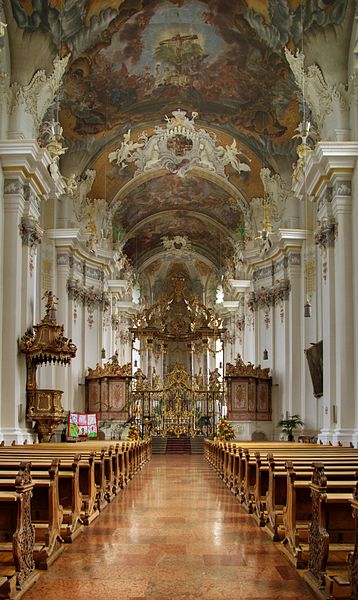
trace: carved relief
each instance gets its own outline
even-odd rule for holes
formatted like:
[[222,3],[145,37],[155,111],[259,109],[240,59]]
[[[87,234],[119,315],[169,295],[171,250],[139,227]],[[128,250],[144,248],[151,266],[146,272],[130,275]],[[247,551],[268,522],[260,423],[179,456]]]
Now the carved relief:
[[12,96],[12,112],[18,104],[23,104],[26,110],[33,118],[36,127],[39,127],[47,110],[52,104],[59,89],[62,83],[62,79],[71,54],[61,59],[56,57],[53,62],[54,70],[48,78],[44,70],[40,70],[35,73],[30,83],[26,86],[22,86],[17,83],[12,84],[11,88]]
[[19,194],[24,193],[24,190],[23,185],[20,180],[16,179],[5,179],[4,188],[4,193],[7,194]]
[[197,129],[195,125],[195,119],[198,113],[193,112],[190,119],[185,112],[179,109],[172,112],[172,117],[165,116],[166,128],[156,126],[154,135],[148,136],[144,130],[136,141],[131,139],[131,129],[125,134],[120,147],[115,151],[110,153],[108,157],[110,162],[123,169],[130,163],[134,163],[136,167],[135,176],[142,174],[155,169],[167,169],[172,173],[182,177],[196,166],[227,179],[228,175],[225,169],[229,167],[236,173],[247,172],[251,170],[248,162],[242,162],[238,156],[244,156],[237,147],[235,138],[231,145],[218,146],[216,136],[203,129]]
[[331,217],[325,217],[317,221],[317,228],[314,234],[315,243],[319,246],[321,250],[334,246],[335,240],[337,236],[337,224],[335,220]]
[[296,84],[302,92],[304,90],[305,99],[312,112],[313,117],[319,128],[321,128],[327,115],[331,113],[333,109],[333,103],[338,101],[342,111],[348,110],[348,92],[346,86],[342,83],[332,86],[327,84],[320,68],[316,65],[309,66],[305,72],[304,66],[304,54],[298,50],[293,54],[286,46],[285,51],[286,58],[293,73]]
[[73,313],[74,323],[77,319],[77,312],[80,305],[87,307],[88,316],[87,321],[90,328],[93,326],[94,320],[94,313],[95,309],[103,311],[109,318],[110,304],[110,297],[108,293],[95,288],[94,286],[89,287],[82,286],[79,281],[70,278],[67,282],[67,289],[70,300],[73,300]]
[[351,196],[352,194],[352,188],[351,181],[347,180],[348,181],[341,181],[337,182],[334,189],[334,193],[335,195],[346,196]]
[[37,246],[41,243],[43,235],[43,231],[40,227],[38,220],[33,217],[29,216],[23,216],[19,225],[19,229],[20,235],[22,239],[22,243],[30,248],[29,257],[29,265],[30,275],[32,276],[33,271],[34,267],[34,259],[37,250]]
[[281,305],[284,301],[288,300],[290,291],[290,283],[288,279],[278,280],[272,288],[265,288],[263,285],[259,290],[251,292],[249,297],[248,304],[249,310],[254,311],[263,308],[265,312],[265,324],[267,328],[270,322],[269,311],[270,307],[273,307],[277,305]]

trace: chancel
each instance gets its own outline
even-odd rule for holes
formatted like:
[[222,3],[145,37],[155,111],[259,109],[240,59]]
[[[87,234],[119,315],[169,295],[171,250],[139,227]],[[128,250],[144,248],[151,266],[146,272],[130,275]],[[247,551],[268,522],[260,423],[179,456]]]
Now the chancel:
[[0,0],[0,380],[0,598],[68,598],[69,588],[74,597],[149,599],[358,598],[357,556],[358,473],[358,238],[358,110],[358,12],[355,0],[151,0],[79,0]]

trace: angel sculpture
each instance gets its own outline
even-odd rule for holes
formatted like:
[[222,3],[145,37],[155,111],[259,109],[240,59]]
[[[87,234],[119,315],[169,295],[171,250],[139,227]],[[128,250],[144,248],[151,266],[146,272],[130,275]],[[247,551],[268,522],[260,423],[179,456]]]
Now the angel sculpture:
[[229,164],[238,172],[249,172],[251,169],[249,165],[240,161],[238,158],[239,154],[243,155],[243,153],[237,149],[237,144],[236,139],[234,139],[231,145],[226,145],[224,150],[223,146],[218,147],[221,151],[222,157],[221,159],[225,166]]
[[131,130],[128,130],[128,132],[124,134],[123,140],[120,147],[116,151],[112,152],[108,155],[108,158],[111,163],[114,163],[122,168],[125,168],[132,157],[132,154],[138,149],[143,147],[144,142],[135,142],[129,138],[131,138]]

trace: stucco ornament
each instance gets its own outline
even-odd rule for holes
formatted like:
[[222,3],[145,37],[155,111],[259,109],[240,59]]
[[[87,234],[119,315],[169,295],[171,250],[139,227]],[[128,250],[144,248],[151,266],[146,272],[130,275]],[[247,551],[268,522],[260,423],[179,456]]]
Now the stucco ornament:
[[186,236],[177,235],[172,238],[165,236],[161,238],[164,249],[166,250],[171,254],[182,256],[190,253],[191,249],[191,244]]
[[18,105],[23,104],[27,113],[32,116],[36,127],[39,127],[47,110],[53,103],[57,93],[62,83],[62,79],[70,57],[70,53],[63,58],[56,57],[53,62],[53,71],[48,78],[46,72],[42,70],[37,71],[28,85],[22,86],[16,82],[11,86],[12,96],[12,110]]
[[[120,146],[117,150],[108,154],[109,161],[122,169],[132,162],[136,165],[135,177],[152,170],[165,169],[183,178],[193,167],[198,167],[224,178],[228,179],[227,167],[231,167],[231,171],[237,173],[250,171],[249,159],[244,156],[237,146],[236,139],[226,146],[218,145],[216,136],[202,128],[198,129],[195,125],[195,119],[199,113],[193,112],[190,119],[185,112],[179,109],[172,112],[172,118],[165,115],[166,127],[156,127],[154,134],[148,136],[147,132],[143,131],[137,141],[132,140],[130,130],[125,134]],[[240,161],[240,156],[245,157],[247,162]]]
[[73,205],[76,218],[80,224],[85,216],[88,207],[89,201],[87,197],[88,193],[91,191],[96,175],[96,170],[87,169],[84,176],[77,179],[74,175],[67,179],[67,191],[73,199]]
[[341,82],[335,85],[328,85],[319,66],[315,64],[309,66],[305,71],[304,64],[305,55],[298,50],[293,54],[286,46],[285,51],[286,58],[294,76],[296,84],[303,94],[305,100],[311,109],[313,118],[318,127],[321,128],[327,115],[333,111],[333,104],[337,102],[340,104],[342,110],[347,110],[348,106],[348,92],[346,86]]
[[266,254],[272,246],[270,238],[271,233],[278,228],[289,200],[294,197],[291,191],[286,183],[279,174],[272,174],[269,168],[265,167],[260,170],[260,177],[262,181],[265,193],[263,197],[254,198],[251,204],[253,212],[253,216],[259,236],[255,239],[259,242],[260,250],[262,255]]

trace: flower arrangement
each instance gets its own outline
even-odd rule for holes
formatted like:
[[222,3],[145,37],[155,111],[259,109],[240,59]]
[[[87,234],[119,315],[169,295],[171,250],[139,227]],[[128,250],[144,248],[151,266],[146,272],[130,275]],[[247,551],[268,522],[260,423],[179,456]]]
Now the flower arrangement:
[[234,430],[232,426],[225,418],[221,418],[219,423],[218,424],[217,429],[216,436],[219,441],[227,440],[231,440],[235,439],[235,434]]
[[137,425],[133,424],[132,424],[129,429],[127,439],[131,441],[137,441],[139,438],[139,431]]

